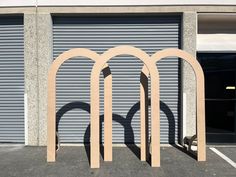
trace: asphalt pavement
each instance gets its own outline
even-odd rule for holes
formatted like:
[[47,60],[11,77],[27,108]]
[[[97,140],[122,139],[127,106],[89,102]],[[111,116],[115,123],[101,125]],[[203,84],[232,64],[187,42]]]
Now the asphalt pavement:
[[[235,168],[210,149],[207,147],[207,162],[197,162],[195,158],[178,148],[174,147],[161,147],[161,167],[156,168],[152,168],[148,162],[141,162],[139,159],[139,148],[135,146],[133,147],[113,147],[113,162],[104,162],[101,154],[101,167],[98,169],[91,169],[89,165],[88,149],[84,147],[61,147],[58,153],[57,158],[55,163],[46,163],[46,147],[36,147],[14,146],[0,146],[0,177],[91,177],[150,177],[208,177],[236,177],[236,168]],[[214,147],[227,156],[233,161],[236,162],[236,147]]]

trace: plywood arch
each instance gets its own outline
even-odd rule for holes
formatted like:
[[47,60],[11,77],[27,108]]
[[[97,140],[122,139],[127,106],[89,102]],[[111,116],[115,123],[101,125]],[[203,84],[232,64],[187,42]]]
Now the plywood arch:
[[195,58],[183,51],[178,49],[167,49],[155,53],[151,57],[143,51],[137,48],[130,46],[117,46],[119,47],[112,48],[100,55],[88,49],[80,48],[70,50],[60,55],[53,63],[48,74],[48,136],[47,159],[50,162],[55,161],[56,116],[55,110],[56,90],[56,74],[59,68],[64,62],[70,58],[78,56],[89,58],[95,61],[91,74],[90,82],[91,118],[91,144],[90,148],[91,167],[96,168],[100,167],[99,154],[100,149],[99,132],[99,75],[102,70],[105,78],[104,85],[104,154],[104,158],[107,162],[112,160],[112,78],[110,70],[106,63],[112,58],[119,55],[132,55],[142,60],[145,66],[142,71],[140,79],[140,94],[141,128],[141,160],[146,160],[146,145],[145,138],[147,134],[144,128],[146,124],[145,120],[147,115],[146,105],[148,100],[146,100],[148,91],[147,86],[147,79],[150,72],[151,84],[151,117],[152,153],[151,161],[153,167],[160,167],[160,111],[159,88],[159,74],[155,63],[165,57],[176,56],[188,61],[195,71],[197,83],[197,125],[198,147],[198,161],[205,161],[206,157],[205,146],[205,115],[204,92],[204,76],[201,67]]
[[[96,62],[99,59],[100,55],[99,55],[95,52],[88,49],[80,48],[76,48],[67,51],[58,56],[54,61],[51,66],[48,73],[48,120],[47,127],[48,125],[47,132],[47,161],[50,162],[54,162],[56,158],[56,152],[55,148],[56,144],[56,74],[60,67],[63,63],[71,58],[80,56],[81,57],[85,57],[92,60]],[[104,80],[104,121],[112,121],[111,104],[112,99],[106,95],[110,94],[112,89],[110,88],[112,83],[112,77],[109,66],[106,63],[103,68]],[[112,153],[110,152],[112,148],[112,141],[109,136],[104,136],[105,147],[104,148],[108,150],[105,153],[106,156],[108,156],[107,153]],[[110,123],[104,122],[104,126],[108,125]]]
[[[157,62],[162,59],[168,57],[172,57],[172,56],[181,58],[188,62],[191,66],[193,69],[195,73],[197,85],[197,128],[198,146],[198,150],[197,157],[198,161],[205,161],[206,159],[206,154],[205,133],[205,102],[204,97],[205,99],[204,78],[204,74],[202,69],[200,65],[197,60],[193,56],[186,52],[182,50],[178,49],[166,49],[157,52],[151,56],[151,60]],[[146,115],[147,107],[146,97],[148,96],[147,93],[148,92],[147,81],[143,81],[140,86],[140,100],[141,104],[140,108],[141,114],[141,121],[145,121],[147,119]],[[142,138],[141,136],[141,150],[142,148],[141,154],[144,159],[147,150],[146,149],[146,142],[147,138],[143,136]],[[144,76],[144,77],[148,78],[149,74],[148,70],[147,70],[146,66],[143,66],[142,72],[140,77]],[[142,125],[141,130],[143,132],[145,132],[145,128],[144,124],[140,124]]]
[[151,125],[152,125],[151,129],[151,133],[153,138],[152,143],[152,152],[151,163],[153,167],[160,167],[160,130],[159,132],[160,126],[160,113],[159,109],[160,105],[159,100],[159,75],[155,64],[145,52],[137,48],[130,46],[117,46],[119,47],[112,48],[102,54],[99,60],[96,61],[93,67],[91,74],[90,86],[91,104],[91,144],[90,148],[91,156],[91,168],[99,168],[100,166],[99,153],[100,149],[99,144],[99,105],[100,101],[99,94],[99,76],[102,69],[105,64],[112,58],[119,55],[131,55],[136,57],[142,61],[145,65],[150,73],[151,81]]

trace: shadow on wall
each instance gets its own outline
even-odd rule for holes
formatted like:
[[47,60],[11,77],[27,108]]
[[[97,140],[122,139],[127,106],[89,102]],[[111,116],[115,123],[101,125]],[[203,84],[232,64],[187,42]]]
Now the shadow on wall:
[[[133,129],[131,125],[132,120],[134,116],[140,109],[140,102],[136,102],[131,108],[128,112],[126,118],[123,117],[117,114],[113,114],[112,116],[113,120],[114,121],[120,124],[124,127],[124,133],[125,143],[130,150],[139,158],[140,156],[140,148],[136,145],[134,143],[134,134]],[[76,101],[77,102],[72,102],[65,105],[58,110],[56,114],[56,132],[58,132],[59,123],[64,114],[69,111],[75,109],[80,109],[85,111],[89,113],[90,115],[90,104],[84,102]],[[170,144],[175,144],[175,119],[173,114],[169,107],[163,102],[161,100],[160,105],[161,110],[165,113],[165,114],[168,120],[169,129],[168,140]],[[88,144],[90,137],[90,124],[89,124],[86,129],[85,133],[84,134],[84,143],[88,161],[90,161],[90,149],[88,145]],[[100,141],[102,138],[102,124],[104,121],[104,115],[100,115]],[[101,154],[104,159],[104,148],[105,147],[101,146]],[[148,98],[148,105],[149,107],[151,102]],[[147,125],[147,132],[148,130],[148,122]]]

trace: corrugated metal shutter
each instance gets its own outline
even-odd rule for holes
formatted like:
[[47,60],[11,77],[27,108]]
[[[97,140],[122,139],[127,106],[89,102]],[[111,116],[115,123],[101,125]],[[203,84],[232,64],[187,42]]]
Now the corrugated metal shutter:
[[23,19],[22,17],[4,16],[0,16],[0,142],[24,143],[24,40]]
[[[66,50],[73,48],[88,48],[97,52],[102,53],[111,47],[122,45],[132,45],[142,49],[150,55],[159,50],[166,48],[179,48],[180,24],[180,18],[177,16],[156,16],[142,17],[54,17],[53,34],[54,58]],[[76,58],[68,61],[61,66],[57,76],[57,117],[59,124],[58,128],[61,142],[68,143],[77,143],[88,142],[89,134],[86,130],[89,124],[90,119],[89,115],[90,83],[90,74],[93,64],[91,60],[83,58]],[[111,60],[109,64],[113,77],[113,143],[140,143],[139,99],[139,88],[140,74],[143,64],[137,59],[131,56],[120,56]],[[159,67],[161,78],[161,110],[161,142],[166,143],[175,141],[178,134],[178,117],[179,63],[178,58],[173,58],[159,63]],[[101,87],[100,91],[101,99],[103,99],[103,76],[101,73]],[[103,115],[103,100],[101,100],[101,106],[102,110],[99,114]]]

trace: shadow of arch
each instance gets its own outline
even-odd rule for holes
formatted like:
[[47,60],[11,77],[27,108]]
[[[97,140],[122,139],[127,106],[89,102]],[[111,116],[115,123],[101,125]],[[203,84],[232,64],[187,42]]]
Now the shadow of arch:
[[[171,144],[175,144],[175,134],[176,130],[175,126],[176,126],[175,118],[173,113],[167,104],[162,101],[160,101],[160,109],[166,116],[168,123],[168,143]],[[149,98],[148,100],[148,106],[152,105],[151,104],[151,102]]]
[[[175,144],[175,130],[176,132],[175,125],[175,119],[174,115],[168,105],[167,105],[162,101],[160,101],[160,108],[166,116],[168,121],[168,142],[171,144]],[[133,105],[127,114],[126,119],[130,121],[130,125],[131,127],[131,123],[132,119],[136,113],[140,110],[140,101],[137,102],[137,103]],[[134,146],[128,146],[133,153],[139,158],[141,154],[140,149],[139,147],[134,144]],[[148,119],[145,121],[146,130],[145,134],[147,139],[148,139],[149,130],[149,126]],[[148,98],[148,105],[146,106],[151,106],[151,99]],[[146,155],[147,158],[148,156],[149,158],[150,154],[147,150]],[[148,146],[148,141],[147,142],[147,148]],[[148,115],[147,115],[147,119],[148,118]],[[147,110],[147,114],[148,114],[148,112]],[[130,143],[134,143],[134,141],[133,142]],[[148,109],[148,107],[146,108]],[[134,140],[134,138],[132,139]]]
[[[113,120],[114,121],[118,123],[124,127],[124,133],[125,131],[124,138],[124,142],[126,145],[136,156],[138,159],[140,156],[140,148],[135,144],[134,139],[134,132],[131,124],[134,116],[140,109],[140,103],[139,101],[133,105],[129,110],[125,118],[117,114],[112,114]],[[175,143],[175,119],[173,114],[169,107],[164,102],[160,101],[160,107],[161,109],[165,114],[167,118],[168,122],[169,130],[168,139],[169,143]],[[90,124],[89,124],[86,129],[84,136],[84,145],[86,142],[86,140],[90,138]],[[100,141],[101,139],[101,131],[102,133],[101,126],[102,122],[104,122],[104,115],[100,115]],[[90,156],[90,152],[88,148],[86,148],[87,157],[89,158]],[[147,105],[150,106],[151,104],[150,98]],[[104,156],[103,151],[102,149],[101,152],[102,156]],[[101,140],[100,143],[101,145]],[[127,123],[128,121],[128,125]]]
[[[125,118],[117,114],[112,114],[113,121],[117,122],[118,123],[124,127],[124,142],[126,145],[136,156],[138,159],[140,156],[140,148],[135,144],[134,139],[134,132],[131,124],[132,120],[135,115],[140,109],[140,103],[139,101],[133,105],[129,110]],[[90,104],[84,102],[78,101],[74,101],[76,102],[71,102],[65,105],[58,110],[56,114],[56,129],[58,133],[58,127],[62,116],[69,111],[75,109],[80,109],[85,111],[90,114]],[[172,132],[175,132],[175,121],[174,116],[171,110],[170,109],[164,102],[160,101],[160,107],[162,111],[166,114],[168,120],[169,126],[169,137],[168,135],[169,142],[174,142],[175,140],[175,136]],[[88,146],[87,145],[88,141],[90,138],[90,123],[85,130],[83,141],[89,163],[90,163],[90,151]],[[102,124],[104,121],[104,115],[100,115],[100,139],[101,141],[102,133]],[[104,149],[102,148],[100,153],[104,159]],[[151,104],[150,99],[148,99],[148,107]],[[172,126],[174,128],[173,131],[171,131]]]
[[[72,102],[65,105],[57,111],[56,116],[56,130],[58,131],[59,122],[60,122],[62,116],[67,112],[74,109],[80,109],[85,111],[90,114],[90,104],[84,102],[78,101],[74,101],[76,102]],[[132,119],[134,115],[134,114],[127,116],[130,118],[128,119],[130,123],[128,125],[125,118],[117,114],[112,114],[113,121],[117,122],[123,126],[125,131],[125,144],[126,144],[130,143],[130,139],[131,139],[133,143],[134,139],[134,133],[131,124]],[[88,139],[90,139],[90,124],[89,124],[86,129],[84,136],[83,144],[84,143],[87,156],[89,162],[90,164],[90,151],[88,146],[87,145]],[[104,115],[100,115],[100,139],[101,141],[102,133],[102,124],[104,121]],[[139,103],[136,103],[130,110],[132,113],[134,108],[136,109],[137,105],[139,105]],[[104,158],[104,149],[101,149],[101,154]],[[135,114],[137,112],[136,110]]]
[[59,121],[60,122],[62,116],[67,112],[74,109],[80,109],[85,111],[89,113],[90,115],[90,104],[84,102],[78,101],[74,101],[76,102],[71,102],[65,105],[58,110],[56,114],[56,131],[58,132]]
[[[175,123],[175,119],[174,115],[168,105],[167,105],[162,101],[160,101],[160,108],[166,116],[168,121],[168,142],[171,144],[175,144],[175,130],[176,132]],[[136,113],[140,110],[140,101],[137,102],[137,103],[133,105],[127,114],[126,119],[128,119],[130,122],[130,126],[131,124],[132,119]],[[130,148],[135,155],[139,158],[141,154],[140,149],[138,146],[134,145],[133,147],[132,145],[132,149]],[[149,126],[148,119],[147,119],[145,123],[146,128],[146,132],[145,133],[147,137],[146,137],[148,141],[148,136],[149,132]],[[151,106],[151,99],[148,99],[148,105],[146,106]],[[149,157],[150,155],[150,153],[148,152],[146,152],[146,157]],[[130,143],[134,143],[134,140],[133,142]],[[148,110],[147,113],[148,115]],[[148,145],[148,142],[147,140],[147,142]],[[148,116],[146,117],[148,118]]]
[[[160,101],[160,107],[162,112],[166,115],[168,123],[169,128],[169,132],[168,141],[170,144],[174,144],[175,142],[175,119],[174,115],[168,105],[166,104],[162,101]],[[129,122],[131,126],[132,117],[133,118],[136,113],[140,110],[140,101],[139,101],[133,105],[127,114],[126,118]],[[151,100],[149,97],[148,102],[148,106],[151,106]],[[133,142],[132,142],[130,143],[135,143]]]
[[[74,48],[76,49],[71,49],[59,55],[53,62],[49,70],[48,75],[48,120],[47,137],[48,141],[47,142],[47,161],[50,162],[54,162],[56,159],[56,148],[55,150],[56,142],[56,111],[55,113],[56,107],[56,76],[57,72],[62,64],[67,60],[74,57],[85,57],[94,61],[96,61],[100,59],[100,55],[99,55],[95,52],[91,50],[83,48]],[[110,70],[108,65],[106,63],[102,69],[104,77],[104,95],[109,94],[110,94],[111,90],[112,82],[112,78]],[[112,104],[111,103],[111,99],[108,97],[104,96],[104,100],[105,104],[104,105],[105,115],[107,118],[107,120],[112,119],[112,116],[110,112]]]
[[[134,143],[134,134],[133,129],[131,125],[132,120],[135,114],[139,109],[140,105],[138,101],[136,104],[134,104],[128,112],[126,118],[123,117],[117,114],[112,114],[112,120],[118,123],[124,127],[124,142],[129,149],[139,158],[139,149],[135,144],[131,146],[130,144]],[[86,129],[84,136],[84,144],[86,141],[86,139],[90,139],[90,124],[89,124]],[[104,115],[100,115],[100,145],[101,143],[101,131],[102,133],[101,126],[102,122],[104,122]],[[87,157],[89,158],[90,153],[89,153],[90,151],[86,148]],[[102,149],[101,151],[102,153],[103,151],[102,156],[104,156],[103,152],[104,149]]]
[[69,111],[75,109],[80,109],[85,111],[89,113],[90,115],[90,105],[87,103],[79,101],[76,101],[68,103],[59,109],[56,114],[56,135],[57,133],[56,141],[56,145],[58,148],[59,150],[60,142],[60,136],[58,130],[59,127],[59,123],[63,115]]
[[[125,137],[125,142],[126,142],[130,139],[134,140],[134,133],[132,128],[131,125],[125,123],[125,118],[117,114],[112,114],[113,120],[114,121],[118,123],[124,127],[125,134],[124,139]],[[84,136],[84,144],[86,144],[86,140],[89,139],[90,141],[90,124],[89,124],[86,129]],[[100,144],[103,144],[101,143],[102,135],[102,124],[104,121],[104,115],[100,115],[100,134],[99,132],[100,140]],[[91,163],[90,158],[90,147],[89,149],[86,145],[85,148],[89,163]],[[101,146],[102,148],[100,152],[103,157],[104,157],[104,151],[103,146]]]

